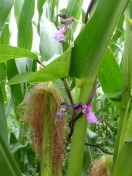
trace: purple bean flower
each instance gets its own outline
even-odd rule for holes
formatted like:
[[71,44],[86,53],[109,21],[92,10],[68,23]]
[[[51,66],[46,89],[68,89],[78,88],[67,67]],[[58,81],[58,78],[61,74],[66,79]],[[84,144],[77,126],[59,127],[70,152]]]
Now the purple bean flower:
[[54,37],[57,41],[61,42],[65,42],[66,39],[65,38],[64,34],[62,30],[58,30],[55,34]]
[[87,104],[89,105],[84,105],[83,109],[82,110],[83,113],[86,114],[88,122],[91,123],[96,123],[97,122],[97,118],[94,114],[94,112],[93,114],[90,110],[92,106],[91,104]]
[[72,105],[72,106],[69,105],[65,102],[61,103],[61,106],[64,106],[58,110],[56,114],[57,117],[55,121],[57,121],[63,117],[63,113],[62,115],[63,112],[67,112],[71,106],[74,110],[78,110],[81,109],[81,111],[85,114],[86,114],[88,122],[91,123],[95,123],[97,122],[97,118],[94,113],[93,113],[90,111],[92,106],[91,104],[85,105],[87,104],[82,104],[82,102],[77,103]]
[[69,20],[71,23],[75,21],[74,17],[70,17]]
[[64,19],[67,19],[68,18],[66,14],[65,13],[62,13],[58,14],[58,16]]
[[61,43],[66,41],[65,35],[68,30],[71,29],[71,26],[74,21],[74,17],[72,17],[68,18],[66,14],[62,13],[57,15],[62,18],[61,23],[61,25],[59,26],[57,26],[58,31],[55,33],[54,37],[57,41],[61,42]]
[[57,111],[56,115],[58,118],[62,118],[63,116],[63,115],[61,111]]
[[77,103],[73,105],[73,109],[77,110],[81,108],[82,108],[83,105],[82,102],[78,102],[80,103]]
[[56,115],[57,119],[56,117],[55,122],[56,122],[61,119],[63,118],[63,112],[66,112],[66,109],[65,108],[61,108],[57,111]]

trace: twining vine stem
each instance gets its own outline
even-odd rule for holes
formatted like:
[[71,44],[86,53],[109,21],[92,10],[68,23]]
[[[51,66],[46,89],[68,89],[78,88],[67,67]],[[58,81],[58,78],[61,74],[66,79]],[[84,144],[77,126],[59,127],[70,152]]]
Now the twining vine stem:
[[38,60],[36,60],[38,64],[39,64],[43,67],[45,67],[45,65],[41,62]]
[[88,19],[88,15],[90,12],[94,4],[95,0],[91,0],[86,12],[85,19],[85,25],[87,23]]
[[113,155],[113,153],[106,151],[102,148],[99,146],[95,144],[87,143],[84,144],[86,145],[98,148],[104,153],[111,155]]
[[61,80],[63,81],[67,94],[70,101],[71,105],[73,105],[73,101],[71,93],[69,87],[67,83],[66,78],[62,78]]

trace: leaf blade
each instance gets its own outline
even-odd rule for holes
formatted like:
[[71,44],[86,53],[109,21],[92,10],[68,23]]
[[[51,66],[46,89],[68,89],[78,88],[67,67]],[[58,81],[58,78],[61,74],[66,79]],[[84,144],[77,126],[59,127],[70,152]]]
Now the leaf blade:
[[86,78],[94,81],[101,63],[102,61],[103,56],[105,52],[109,41],[111,37],[115,27],[118,21],[126,2],[127,1],[121,1],[117,0],[115,4],[115,0],[109,1],[105,1],[101,0],[99,1],[98,2],[97,7],[93,15],[90,20],[82,30],[78,37],[76,38],[75,43],[75,47],[73,48],[72,55],[71,64],[69,73],[71,77],[81,78],[82,79]]
[[19,58],[28,57],[33,59],[36,60],[38,59],[37,55],[35,53],[31,52],[28,50],[23,49],[21,48],[10,46],[4,45],[0,45],[0,63],[3,62],[7,61],[7,60]]
[[46,61],[50,59],[50,58],[56,54],[62,54],[62,46],[59,42],[54,39],[54,35],[57,30],[54,24],[49,21],[44,15],[44,13],[41,17],[40,22],[40,47],[42,54],[43,57]]
[[64,54],[62,55],[52,62],[46,66],[44,68],[33,74],[27,78],[27,82],[40,82],[49,81],[65,77],[66,76],[67,76],[69,70],[70,62],[71,52],[71,48],[69,48],[66,52],[62,53]]
[[1,1],[0,4],[0,35],[1,35],[4,25],[9,14],[14,3],[14,0],[3,0],[5,1]]
[[22,48],[31,50],[32,44],[33,35],[32,20],[34,14],[34,10],[35,2],[34,0],[25,0],[23,5],[22,8],[20,15],[18,27],[18,39],[17,44],[18,42],[18,47],[21,47]]

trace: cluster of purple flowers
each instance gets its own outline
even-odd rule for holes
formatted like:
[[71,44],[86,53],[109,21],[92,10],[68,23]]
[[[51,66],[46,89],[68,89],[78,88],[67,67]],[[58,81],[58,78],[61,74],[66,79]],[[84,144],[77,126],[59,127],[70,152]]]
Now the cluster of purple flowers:
[[65,35],[67,31],[71,28],[72,22],[74,22],[74,17],[72,17],[68,18],[66,14],[62,13],[57,15],[62,18],[61,25],[56,27],[58,28],[58,30],[55,34],[54,37],[57,41],[61,42],[61,43],[66,41]]
[[[85,114],[86,114],[88,122],[91,123],[96,123],[97,122],[97,118],[94,113],[93,114],[90,110],[92,106],[91,104],[85,105],[87,104],[82,104],[82,102],[75,104],[71,107],[75,110],[81,109],[81,111]],[[64,116],[63,115],[62,113],[68,111],[68,109],[72,106],[70,106],[65,102],[64,102],[60,105],[64,106],[58,110],[56,114],[57,118],[56,121]]]
[[[71,26],[74,21],[75,21],[74,17],[70,17],[69,19],[65,13],[62,13],[57,15],[62,18],[61,23],[61,25],[56,27],[58,28],[58,30],[55,34],[54,37],[57,41],[61,42],[61,43],[66,41],[65,35],[68,30],[71,29]],[[81,109],[81,111],[85,114],[86,114],[88,122],[91,123],[95,123],[97,122],[97,118],[90,110],[92,106],[91,104],[85,105],[87,104],[82,104],[82,102],[75,104],[71,107],[75,110]],[[65,102],[64,102],[60,105],[62,105],[62,108],[59,109],[56,114],[57,117],[56,120],[57,121],[61,118],[63,117],[63,112],[69,111],[67,110],[72,106],[70,106]]]

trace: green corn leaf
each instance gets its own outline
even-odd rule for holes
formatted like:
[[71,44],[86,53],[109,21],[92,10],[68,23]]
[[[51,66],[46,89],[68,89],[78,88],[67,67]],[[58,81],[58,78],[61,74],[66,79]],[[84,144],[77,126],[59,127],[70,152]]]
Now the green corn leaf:
[[98,75],[99,80],[101,84],[102,88],[105,93],[111,93],[109,92],[120,91],[121,93],[122,77],[121,71],[117,62],[118,61],[116,61],[114,56],[110,50],[111,49],[107,49],[107,50],[104,57],[103,56],[103,61],[99,70]]
[[19,20],[18,29],[18,47],[21,47],[22,48],[31,50],[32,42],[33,32],[32,23],[32,19],[34,14],[34,10],[35,2],[34,0],[25,0],[22,8]]
[[55,12],[55,7],[58,5],[59,1],[60,0],[53,0],[55,1],[51,1],[49,4],[49,8],[48,6],[50,13],[48,13],[48,19],[52,22],[54,22],[55,16],[56,15]]
[[[14,101],[14,107],[16,107],[22,102],[23,98],[23,94],[21,85],[12,85],[10,86],[11,90],[11,96],[13,97]],[[14,60],[11,60],[7,61],[7,78],[8,80],[12,78],[14,75],[18,74],[18,70],[16,64]],[[16,118],[20,119],[19,118],[18,112],[16,112],[16,113]]]
[[16,2],[15,0],[14,7],[14,15],[16,20],[17,26],[18,24],[21,11],[24,1],[25,0],[17,0]]
[[9,43],[9,36],[10,38],[9,29],[9,24],[5,24],[0,38],[0,43],[3,44],[8,45]]
[[0,132],[0,175],[3,176],[8,176],[6,175],[15,176],[22,176],[22,174],[19,169],[10,151],[8,147],[4,141],[3,137],[2,136]]
[[2,30],[9,14],[14,3],[14,0],[3,0],[5,1],[0,1],[0,36],[2,32]]
[[118,155],[117,161],[116,161],[114,169],[114,173],[111,175],[116,176],[131,176],[132,174],[131,160],[132,152],[132,142],[128,142],[130,143],[124,143],[122,146]]
[[100,66],[105,52],[108,45],[109,41],[121,15],[123,10],[126,3],[126,0],[122,0],[122,1],[118,0],[114,1],[115,0],[107,1],[101,0],[97,2],[97,7],[93,15],[89,21],[83,29],[75,41],[75,47],[73,48],[72,55],[70,70],[70,76],[83,79],[86,78],[92,80],[94,80],[97,74],[98,70]]
[[82,9],[82,6],[83,0],[70,0],[66,9],[66,15],[67,13],[68,17],[73,16],[75,17],[80,9],[81,7]]
[[[123,13],[119,21],[118,25],[112,38],[112,42],[115,43],[116,43],[116,42],[119,38],[119,36],[120,38],[123,32],[123,27],[124,19],[124,15]],[[111,47],[111,46],[110,45],[110,47]]]
[[[19,14],[18,31],[17,46],[21,48],[31,50],[32,46],[33,38],[33,28],[32,19],[34,15],[35,1],[36,0],[32,0],[30,1],[26,0],[23,2],[20,3],[23,4],[20,14],[18,13]],[[18,59],[17,62],[17,66],[19,71],[21,72],[25,72],[27,70],[27,66],[28,66],[28,70],[32,71],[33,60],[27,59],[22,59],[24,60]],[[19,4],[19,8],[21,8],[20,6]]]
[[46,1],[47,0],[38,0],[37,5],[38,12],[39,14],[39,19],[41,17],[43,10],[43,8],[42,8],[44,4]]
[[8,102],[6,106],[6,111],[5,114],[7,118],[10,114],[12,110],[13,106],[13,97],[12,97],[8,99]]
[[128,143],[126,142],[131,142],[132,140],[132,109],[129,115],[128,117],[129,104],[128,107],[127,107],[124,119],[122,130],[123,131],[121,135],[123,136],[123,140],[122,138],[123,142]]
[[98,78],[103,90],[105,94],[104,93],[104,98],[109,98],[109,99],[113,105],[117,106],[119,109],[120,105],[121,92],[122,78],[122,74],[118,64],[113,54],[110,49],[107,49],[107,50],[103,58],[103,61],[98,72]]
[[49,64],[37,72],[33,74],[27,78],[27,82],[39,82],[50,81],[56,79],[62,78],[68,75],[69,67],[70,63],[71,49],[68,49],[66,52],[54,61]]
[[4,93],[5,95],[4,85],[5,87],[4,83],[6,78],[5,79],[6,74],[5,76],[6,69],[5,64],[1,63],[3,64],[0,64],[0,133],[4,140],[4,143],[5,141],[7,144],[8,139],[7,130],[7,126],[5,112],[4,110],[5,108],[4,102],[5,100]]
[[39,59],[38,58],[36,54],[27,50],[21,48],[10,46],[4,45],[0,45],[0,63],[3,62],[4,62],[11,59],[22,58],[26,57],[31,58],[35,60]]
[[[67,7],[65,12],[69,18],[70,17],[72,16],[77,20],[79,20],[82,12],[82,6],[83,0],[78,0],[80,1],[76,0],[70,0]],[[69,41],[73,40],[74,36],[73,38],[73,35],[77,27],[78,23],[78,22],[75,21],[72,25],[72,27],[71,31],[68,32],[66,36],[67,42],[63,44],[63,45],[64,50],[67,46]]]

